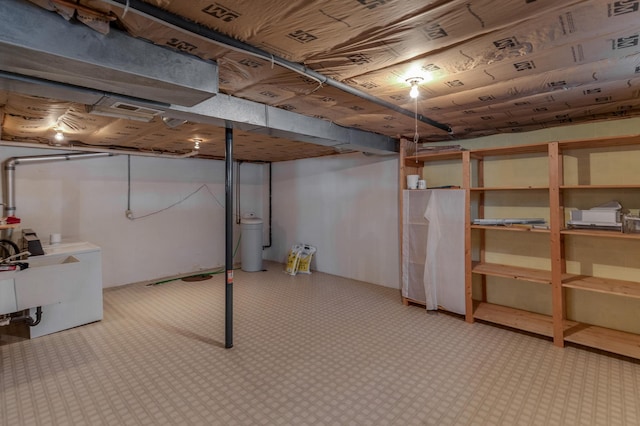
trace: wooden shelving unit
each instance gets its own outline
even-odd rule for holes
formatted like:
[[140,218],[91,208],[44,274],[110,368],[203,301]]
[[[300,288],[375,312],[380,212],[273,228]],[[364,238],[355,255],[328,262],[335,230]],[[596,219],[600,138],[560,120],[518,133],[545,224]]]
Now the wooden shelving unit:
[[[550,337],[554,335],[553,318],[550,316],[489,302],[489,291],[491,279],[499,278],[513,280],[514,284],[518,282],[527,282],[540,284],[549,289],[552,283],[552,271],[513,265],[493,263],[486,260],[486,240],[497,232],[511,238],[522,239],[534,234],[541,235],[541,238],[550,238],[550,229],[535,228],[531,225],[477,225],[470,223],[468,227],[468,250],[476,252],[477,259],[468,265],[471,272],[466,280],[467,293],[473,295],[473,276],[479,277],[480,289],[480,300],[471,300],[472,315],[466,317],[468,321],[480,320]],[[536,144],[512,147],[493,148],[471,151],[467,174],[470,201],[469,210],[474,210],[474,214],[478,219],[490,218],[493,213],[486,208],[497,195],[504,200],[514,196],[529,198],[532,194],[544,203],[548,203],[549,183],[546,178],[542,179],[531,179],[524,175],[513,181],[497,181],[491,178],[491,163],[507,162],[512,157],[523,161],[532,160],[542,162],[547,154],[547,144]],[[514,237],[509,237],[510,232]]]
[[[554,345],[561,346],[569,342],[640,359],[640,335],[593,324],[567,317],[568,297],[590,292],[596,297],[623,298],[640,303],[640,270],[636,278],[633,274],[616,279],[600,276],[587,264],[585,270],[595,275],[567,273],[568,263],[576,271],[576,264],[582,265],[581,250],[569,252],[575,258],[567,259],[567,245],[582,247],[581,238],[589,238],[591,250],[598,250],[598,239],[618,247],[636,247],[640,253],[640,235],[596,229],[571,229],[566,226],[565,209],[577,207],[564,203],[592,198],[605,199],[611,191],[624,194],[628,202],[638,199],[638,205],[624,206],[636,209],[640,208],[640,179],[615,179],[616,165],[608,165],[614,172],[609,175],[597,172],[598,161],[592,164],[592,157],[610,153],[634,151],[640,152],[640,136],[557,142],[412,156],[402,159],[401,168],[412,167],[412,173],[420,173],[434,161],[462,161],[462,188],[466,189],[467,215],[465,250],[466,275],[465,288],[467,311],[465,317],[468,322],[480,320],[553,338]],[[513,280],[515,291],[519,291],[516,282],[527,282],[540,284],[551,291],[551,316],[492,303],[487,298],[487,283],[494,279]],[[500,204],[514,197],[518,200],[530,200],[539,209],[540,200],[547,199],[548,230],[529,226],[500,226],[472,225],[472,217],[483,218],[497,208],[490,203],[496,199],[492,194],[500,195]],[[493,242],[514,239],[526,245],[526,238],[537,238],[538,245],[548,237],[548,270],[492,262],[487,260],[488,253],[485,246],[489,236]],[[518,176],[514,182],[498,182],[489,175],[491,168],[487,161],[545,161],[549,169],[537,168],[538,177],[527,183],[526,176]],[[480,287],[479,300],[473,300],[473,278]],[[402,184],[406,175],[401,173]],[[529,291],[538,290],[530,286]]]
[[[591,182],[591,176],[596,172],[588,159],[582,165],[578,159],[577,173],[586,181],[572,184],[565,184],[564,157],[578,156],[589,158],[592,153],[608,149],[617,150],[623,149],[640,150],[640,136],[630,137],[561,142],[557,143],[557,158],[554,164],[558,175],[557,190],[552,195],[557,198],[559,216],[564,217],[565,199],[571,194],[577,192],[581,194],[606,194],[610,191],[619,191],[640,195],[640,182]],[[565,327],[563,333],[563,342],[570,342],[640,359],[640,335],[590,324],[569,321],[565,318],[567,313],[563,311],[553,319],[557,323],[570,323],[570,327]],[[585,275],[572,275],[561,280],[562,290],[559,294],[562,304],[566,304],[564,288],[576,291],[597,293],[603,296],[610,295],[623,298],[640,299],[640,282]],[[586,237],[611,241],[625,241],[631,244],[640,243],[640,234],[626,234],[621,232],[592,229],[565,229],[564,223],[560,223],[558,246],[561,250],[565,247],[565,237],[578,238]],[[557,267],[564,268],[567,263],[562,250],[562,259]]]

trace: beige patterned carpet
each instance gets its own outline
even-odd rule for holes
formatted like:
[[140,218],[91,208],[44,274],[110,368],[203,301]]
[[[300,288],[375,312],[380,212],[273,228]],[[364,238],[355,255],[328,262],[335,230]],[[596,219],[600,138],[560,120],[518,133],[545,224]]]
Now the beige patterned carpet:
[[0,346],[0,425],[630,425],[640,425],[640,363],[572,347],[560,349],[543,339],[482,324],[470,324],[447,314],[430,314],[417,306],[403,307],[397,290],[319,273],[292,277],[283,273],[281,264],[267,263],[268,272],[245,273],[236,270],[234,348],[224,349],[224,283],[221,274],[202,282],[174,281],[150,287],[141,283],[105,290],[104,321],[42,337]]

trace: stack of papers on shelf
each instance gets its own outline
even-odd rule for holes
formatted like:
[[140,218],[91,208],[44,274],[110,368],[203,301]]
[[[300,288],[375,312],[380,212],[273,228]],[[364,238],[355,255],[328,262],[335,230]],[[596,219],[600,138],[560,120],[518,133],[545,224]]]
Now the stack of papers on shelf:
[[529,225],[538,224],[546,224],[545,219],[541,218],[500,218],[498,219],[474,219],[473,222],[474,225],[493,225],[500,226],[498,225],[506,226],[516,224],[531,224]]

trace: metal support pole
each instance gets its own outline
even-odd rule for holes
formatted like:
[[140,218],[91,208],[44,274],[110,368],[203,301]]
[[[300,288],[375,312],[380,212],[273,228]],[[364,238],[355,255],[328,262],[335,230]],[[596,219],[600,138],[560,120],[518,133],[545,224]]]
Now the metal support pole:
[[226,275],[225,298],[225,348],[233,348],[233,224],[234,226],[233,216],[233,131],[231,127],[226,127],[225,132],[225,165],[226,169],[225,186],[225,211],[226,215],[225,220],[225,263]]

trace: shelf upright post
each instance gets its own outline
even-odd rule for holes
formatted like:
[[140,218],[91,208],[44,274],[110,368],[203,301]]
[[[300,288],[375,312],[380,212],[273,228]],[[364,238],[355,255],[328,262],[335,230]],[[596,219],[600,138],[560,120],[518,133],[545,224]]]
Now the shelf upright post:
[[[403,229],[404,225],[403,218],[404,211],[403,190],[406,185],[406,176],[409,174],[417,174],[422,175],[421,167],[422,169],[424,166],[424,162],[417,160],[417,149],[414,154],[415,160],[407,159],[407,152],[409,145],[411,142],[403,138],[400,141],[399,170],[399,232],[400,254],[400,283],[402,303],[406,306],[409,306],[409,301],[402,293],[403,284],[402,277],[402,264],[404,257],[409,255],[409,253],[404,253],[403,250],[404,245],[403,240]],[[416,165],[409,165],[410,161],[412,164],[414,160]]]
[[471,160],[469,151],[462,151],[462,186],[465,191],[465,248],[464,252],[465,260],[465,320],[469,323],[474,323],[473,311],[472,286],[472,270],[471,235],[471,198],[470,194],[471,182]]
[[564,347],[564,325],[566,317],[566,310],[564,292],[562,285],[562,278],[566,270],[566,264],[564,256],[563,243],[563,238],[561,231],[564,222],[564,218],[562,196],[560,189],[563,179],[563,163],[558,141],[548,143],[549,165],[549,197],[550,219],[550,241],[551,263],[552,305],[553,331],[553,337],[554,345],[560,347]]
[[[480,189],[485,187],[484,172],[484,156],[479,156],[477,159],[477,185]],[[485,263],[485,250],[486,232],[484,228],[478,231],[480,233],[479,238],[480,256],[479,260],[481,263]],[[478,218],[485,218],[485,191],[480,191],[478,195]],[[486,275],[481,275],[481,301],[486,304],[487,301],[487,280]]]
[[403,194],[404,182],[406,182],[406,165],[405,165],[407,145],[408,141],[403,138],[400,139],[399,160],[399,180],[398,184],[399,194],[398,192],[399,199],[398,203],[399,207],[398,218],[399,230],[398,228],[399,236],[400,266],[399,270],[400,272],[400,278],[399,276],[401,298],[404,305],[409,305],[408,301],[402,293],[403,291],[403,279],[402,268],[404,256],[409,255],[403,251],[404,244],[403,241],[403,226],[404,228],[403,215],[404,210],[403,201]]

